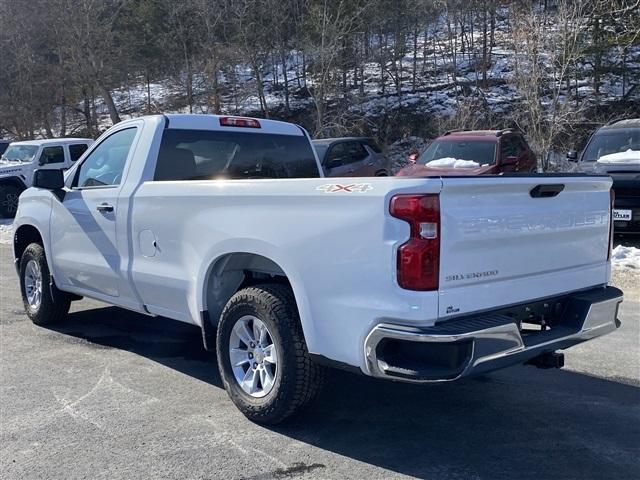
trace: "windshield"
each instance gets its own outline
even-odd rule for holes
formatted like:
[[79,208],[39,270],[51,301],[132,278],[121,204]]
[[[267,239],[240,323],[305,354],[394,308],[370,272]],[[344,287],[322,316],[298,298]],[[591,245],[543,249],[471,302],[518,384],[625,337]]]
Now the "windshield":
[[29,162],[33,161],[34,157],[37,152],[39,147],[34,145],[10,145],[1,157],[5,160],[25,162]]
[[479,141],[457,140],[452,139],[450,140],[437,140],[431,143],[427,149],[422,154],[416,163],[433,167],[455,167],[456,160],[467,160],[456,165],[469,167],[490,165],[495,163],[496,146],[496,142],[492,141]]
[[585,150],[582,160],[590,162],[596,161],[602,156],[614,153],[623,152],[630,150],[640,150],[640,129],[630,129],[628,130],[619,130],[608,132],[597,133],[590,141]]

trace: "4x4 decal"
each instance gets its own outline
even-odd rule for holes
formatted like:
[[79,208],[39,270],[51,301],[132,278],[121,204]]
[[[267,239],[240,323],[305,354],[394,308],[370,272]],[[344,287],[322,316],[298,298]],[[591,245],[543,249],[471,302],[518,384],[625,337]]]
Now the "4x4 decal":
[[322,185],[317,187],[316,190],[324,191],[326,193],[336,193],[340,192],[353,193],[363,193],[373,189],[373,186],[369,183],[356,183],[352,184],[328,184]]

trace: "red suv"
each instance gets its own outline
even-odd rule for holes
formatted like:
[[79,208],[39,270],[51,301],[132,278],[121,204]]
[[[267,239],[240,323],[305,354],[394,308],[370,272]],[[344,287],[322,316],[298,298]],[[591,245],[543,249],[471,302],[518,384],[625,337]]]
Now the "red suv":
[[421,154],[410,157],[412,164],[400,170],[396,175],[401,176],[462,175],[498,174],[505,172],[535,172],[537,164],[535,155],[520,132],[512,130],[452,130],[434,140]]

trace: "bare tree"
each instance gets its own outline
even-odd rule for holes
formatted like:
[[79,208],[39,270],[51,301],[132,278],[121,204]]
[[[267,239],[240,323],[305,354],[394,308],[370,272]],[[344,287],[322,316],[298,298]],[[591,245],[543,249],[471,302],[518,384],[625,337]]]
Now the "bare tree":
[[328,99],[336,89],[334,69],[339,59],[346,37],[356,31],[358,20],[368,6],[364,0],[323,0],[312,4],[308,15],[307,36],[306,40],[308,45],[307,49],[313,57],[313,62],[310,66],[310,70],[313,76],[313,87],[311,91],[316,111],[315,128],[315,135],[322,136],[327,127],[325,120]]
[[583,0],[561,0],[552,22],[546,10],[541,11],[534,5],[513,10],[511,20],[511,33],[513,41],[515,74],[513,80],[521,100],[521,107],[517,108],[513,115],[513,120],[527,135],[538,154],[538,170],[543,171],[548,169],[554,143],[560,135],[569,131],[579,118],[581,111],[581,107],[570,101],[570,92],[565,88],[568,77],[583,53],[582,35],[587,28],[585,17],[587,2]]
[[116,70],[114,66],[118,64],[118,52],[114,40],[114,24],[122,6],[122,1],[116,0],[54,0],[58,15],[54,20],[68,26],[61,31],[65,37],[64,45],[67,53],[67,57],[80,81],[92,89],[97,88],[102,96],[113,124],[120,122],[120,117],[111,93],[111,83],[115,81]]

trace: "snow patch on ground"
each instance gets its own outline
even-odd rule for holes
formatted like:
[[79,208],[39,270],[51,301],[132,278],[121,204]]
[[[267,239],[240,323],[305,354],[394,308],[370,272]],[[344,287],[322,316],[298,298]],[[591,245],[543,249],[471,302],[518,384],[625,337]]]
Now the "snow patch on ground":
[[13,235],[13,219],[0,219],[0,244],[11,244]]
[[635,269],[640,271],[640,248],[628,246],[619,245],[614,248],[612,255],[612,263],[614,267],[621,268]]

